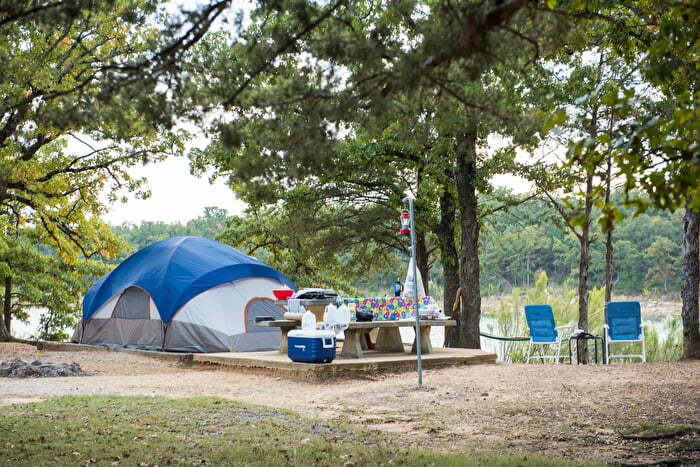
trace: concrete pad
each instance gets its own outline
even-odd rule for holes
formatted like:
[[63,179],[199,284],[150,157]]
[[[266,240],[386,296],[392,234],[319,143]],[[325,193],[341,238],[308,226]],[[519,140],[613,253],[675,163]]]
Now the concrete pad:
[[[330,364],[316,364],[293,362],[287,356],[276,351],[247,352],[199,353],[180,353],[109,347],[61,342],[45,342],[37,342],[37,346],[40,350],[69,352],[82,351],[112,352],[124,352],[160,360],[173,361],[183,364],[215,365],[233,370],[281,376],[294,379],[324,381],[333,378],[355,378],[382,372],[404,372],[416,370],[416,355],[411,353],[411,345],[405,345],[403,353],[385,353],[374,350],[363,350],[364,358],[344,358],[337,352],[338,357]],[[422,355],[423,367],[428,369],[441,367],[480,364],[495,364],[497,355],[474,349],[448,348],[433,348],[433,353]]]
[[[369,373],[415,371],[416,367],[416,355],[410,353],[410,346],[405,346],[405,353],[382,353],[374,351],[364,351],[364,358],[344,358],[339,355],[333,362],[326,364],[317,364],[293,362],[286,356],[276,351],[254,352],[241,352],[198,354],[192,355],[193,363],[207,363],[239,369],[246,369],[272,373],[293,378],[325,380],[330,377],[351,377]],[[495,364],[497,355],[474,349],[435,348],[431,354],[422,355],[423,368],[435,368],[449,366],[480,364]]]

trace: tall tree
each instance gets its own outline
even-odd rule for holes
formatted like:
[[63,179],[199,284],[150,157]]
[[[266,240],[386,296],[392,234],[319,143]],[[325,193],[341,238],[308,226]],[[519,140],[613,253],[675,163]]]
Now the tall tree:
[[700,211],[694,208],[691,199],[687,199],[683,235],[684,243],[683,282],[681,293],[682,299],[683,345],[683,358],[689,358],[700,359],[700,306],[699,302],[700,276]]
[[[604,91],[604,99],[615,112],[616,119],[625,119],[625,124],[619,126],[612,140],[612,154],[624,177],[628,191],[639,186],[649,197],[634,200],[640,212],[650,204],[660,208],[674,210],[686,205],[691,213],[700,207],[700,164],[696,164],[700,153],[697,143],[700,137],[700,73],[697,67],[700,39],[700,11],[695,4],[684,2],[596,2],[593,9],[599,18],[603,17],[601,43],[639,72],[646,82],[653,87],[656,106],[649,107],[645,113],[635,118],[629,118],[638,110],[639,87],[630,81]],[[697,322],[693,317],[696,306],[693,302],[700,277],[697,269],[692,266],[695,252],[692,239],[687,245],[685,262],[683,299],[689,319],[683,322],[692,328],[683,330],[689,339],[698,339]],[[687,342],[688,348],[697,348],[698,342]],[[692,226],[692,218],[687,224]]]
[[[100,218],[106,208],[101,196],[107,191],[110,201],[117,200],[121,190],[147,194],[142,188],[142,180],[133,179],[127,169],[137,164],[161,158],[181,150],[181,136],[147,118],[143,104],[153,95],[136,98],[132,81],[136,73],[150,67],[159,32],[151,21],[159,2],[146,0],[119,2],[98,0],[93,2],[0,2],[0,56],[4,67],[0,76],[0,214],[0,236],[6,244],[18,242],[27,230],[31,231],[32,245],[10,249],[11,255],[1,258],[5,311],[28,303],[45,302],[54,296],[54,310],[69,312],[71,307],[58,303],[65,289],[81,293],[75,288],[49,281],[39,281],[39,272],[22,267],[35,260],[54,273],[64,267],[69,279],[74,278],[68,270],[91,259],[114,255],[123,244]],[[5,312],[0,318],[0,328],[6,331]],[[52,254],[41,254],[41,248],[49,248]],[[44,299],[37,301],[38,293],[46,294]]]
[[[606,304],[612,300],[613,282],[613,256],[614,252],[613,233],[614,226],[610,225],[607,229],[605,243],[606,248],[605,259],[605,295],[604,300]],[[605,183],[605,206],[610,205],[612,193],[612,159],[610,155],[608,155],[606,164]]]
[[[214,129],[221,150],[208,152],[215,164],[232,164],[237,187],[258,198],[269,194],[258,185],[279,186],[288,189],[300,180],[315,181],[321,173],[335,173],[338,141],[359,128],[370,134],[381,132],[399,118],[407,118],[406,140],[415,145],[419,135],[431,142],[418,159],[431,158],[426,173],[439,188],[428,199],[445,210],[431,223],[439,228],[438,242],[453,242],[461,234],[460,261],[446,261],[450,287],[461,281],[463,309],[459,318],[461,331],[453,334],[459,346],[479,347],[480,298],[478,257],[479,209],[476,194],[479,189],[488,190],[487,178],[507,166],[508,152],[494,156],[483,151],[477,159],[477,144],[482,144],[493,131],[512,136],[516,128],[532,135],[531,125],[524,124],[516,95],[533,91],[527,86],[511,86],[507,92],[505,82],[527,69],[557,45],[549,39],[566,33],[560,20],[535,10],[522,12],[529,2],[505,2],[471,2],[427,4],[414,2],[398,5],[360,3],[350,8],[333,4],[326,11],[333,21],[325,21],[322,12],[313,15],[324,24],[303,36],[272,61],[264,61],[259,73],[246,80],[247,89],[239,91],[238,82],[228,76],[226,66],[236,49],[214,42],[201,48],[202,52],[194,58],[194,69],[207,71],[202,92],[213,101],[218,97],[237,117],[217,119]],[[251,26],[244,33],[251,43],[269,44],[296,21],[293,14],[274,16],[254,12]],[[422,190],[420,163],[410,184]],[[453,254],[455,247],[446,243],[439,247],[444,256]],[[455,232],[451,222],[459,222],[461,232]],[[526,44],[526,48],[512,47],[512,43]],[[410,127],[419,129],[411,136]],[[545,38],[541,43],[531,37]],[[400,177],[402,172],[389,172]]]

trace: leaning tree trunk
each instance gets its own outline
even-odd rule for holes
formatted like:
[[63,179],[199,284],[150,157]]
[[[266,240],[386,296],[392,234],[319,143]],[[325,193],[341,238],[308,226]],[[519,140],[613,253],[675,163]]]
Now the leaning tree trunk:
[[681,290],[682,302],[683,346],[682,358],[689,358],[700,359],[700,309],[699,298],[700,276],[700,247],[699,243],[700,225],[700,211],[690,210],[690,204],[693,200],[689,198],[686,202],[686,212],[684,218],[684,260],[682,292]]
[[[443,192],[439,200],[440,216],[440,221],[436,228],[435,233],[438,241],[443,269],[443,280],[444,284],[443,301],[443,308],[446,315],[451,316],[453,313],[453,309],[457,292],[459,288],[459,273],[458,256],[456,248],[455,230],[456,214],[455,202],[453,194],[448,186],[443,186]],[[450,341],[452,328],[445,327],[445,338],[444,342],[445,346],[451,346],[455,343]],[[452,174],[450,170],[446,170],[445,175],[445,180],[448,181],[452,178]]]
[[[605,263],[605,296],[604,300],[606,305],[612,300],[613,278],[613,256],[614,252],[613,235],[613,226],[610,224],[609,229],[606,233],[606,239],[605,244],[606,248]],[[611,178],[612,160],[610,156],[608,156],[606,176],[606,190],[605,201],[606,205],[610,202],[611,192]]]
[[8,276],[4,280],[4,286],[3,311],[0,317],[0,341],[11,341],[12,339],[10,331],[10,320],[6,321],[5,317],[11,315],[11,303],[12,281],[12,277]]
[[[589,329],[588,320],[588,301],[589,297],[588,288],[588,278],[590,259],[590,237],[591,217],[593,201],[593,174],[590,170],[587,174],[584,213],[585,219],[579,239],[580,245],[579,280],[578,288],[579,306],[579,314],[578,327],[587,333]],[[587,340],[583,339],[578,342],[578,360],[582,363],[588,363],[588,351]]]
[[463,140],[457,149],[457,165],[455,173],[455,178],[460,216],[461,242],[459,262],[460,266],[461,307],[456,315],[457,324],[456,343],[455,347],[470,348],[480,348],[480,320],[481,310],[480,285],[479,281],[480,271],[478,249],[480,225],[477,213],[478,203],[475,184],[476,172],[476,128],[472,128],[470,132],[464,135]]
[[416,265],[422,279],[426,296],[429,296],[429,264],[428,251],[425,232],[421,231],[416,231]]

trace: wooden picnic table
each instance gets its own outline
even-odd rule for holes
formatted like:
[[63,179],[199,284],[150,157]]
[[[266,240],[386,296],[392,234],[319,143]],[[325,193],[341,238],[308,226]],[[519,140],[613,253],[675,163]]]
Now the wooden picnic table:
[[[385,320],[364,322],[352,321],[344,332],[345,337],[340,356],[350,358],[363,358],[363,350],[367,350],[365,334],[378,327],[379,331],[375,346],[375,350],[386,353],[404,353],[404,347],[402,342],[399,327],[415,327],[415,320],[410,320]],[[430,338],[430,330],[432,326],[455,326],[457,321],[445,319],[425,319],[420,321],[421,341],[421,353],[426,354],[432,353],[432,344]],[[293,329],[298,328],[301,322],[294,320],[275,320],[256,323],[256,325],[266,327],[279,327],[282,333],[279,352],[287,354],[287,334]],[[415,338],[412,349],[415,354],[416,349]]]

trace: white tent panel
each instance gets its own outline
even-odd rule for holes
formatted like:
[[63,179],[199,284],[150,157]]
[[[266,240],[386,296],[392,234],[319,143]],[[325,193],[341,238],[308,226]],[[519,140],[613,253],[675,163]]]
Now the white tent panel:
[[173,321],[180,321],[207,327],[229,335],[245,333],[245,308],[249,301],[258,297],[274,298],[272,290],[284,287],[280,282],[265,278],[247,278],[218,286],[204,292],[195,297],[174,315]]
[[122,293],[118,293],[104,304],[90,319],[110,319],[121,294]]
[[161,319],[156,305],[152,298],[149,297],[149,301],[150,319],[154,319],[159,320]]

